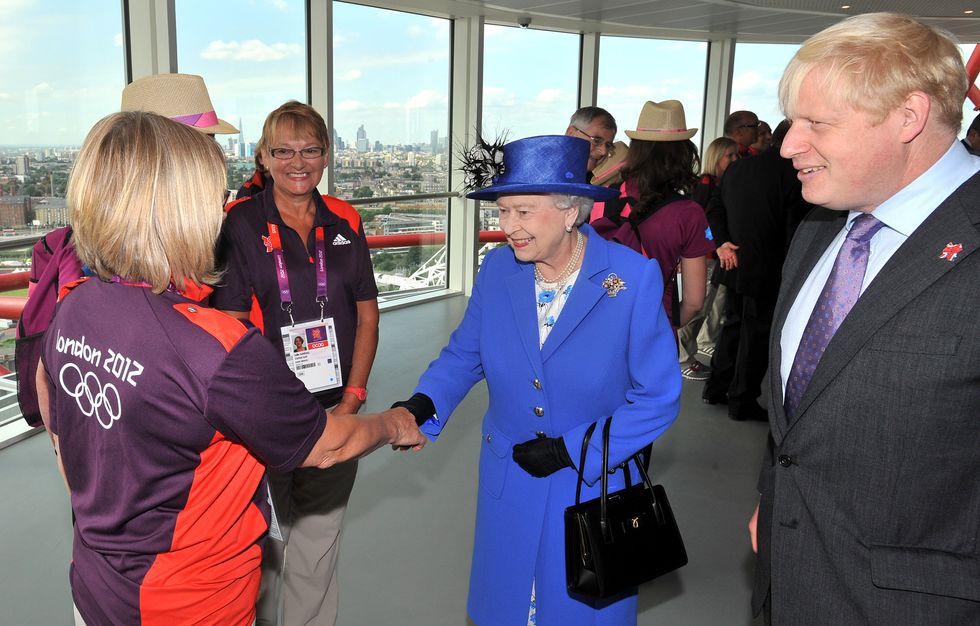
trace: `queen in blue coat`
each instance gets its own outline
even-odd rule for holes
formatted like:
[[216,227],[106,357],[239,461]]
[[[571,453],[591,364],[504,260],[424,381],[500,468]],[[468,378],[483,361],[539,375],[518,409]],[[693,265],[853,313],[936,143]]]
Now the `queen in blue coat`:
[[[467,612],[477,625],[627,625],[636,623],[636,593],[596,607],[571,597],[566,590],[563,512],[574,501],[580,452],[586,428],[612,416],[609,463],[613,468],[660,436],[677,417],[681,384],[675,342],[661,302],[663,286],[658,264],[619,244],[606,241],[585,224],[594,199],[606,199],[615,191],[585,183],[590,143],[575,137],[544,136],[522,139],[503,146],[502,166],[490,186],[470,194],[471,198],[496,201],[508,244],[485,255],[465,316],[438,358],[427,367],[411,399],[395,404],[411,410],[427,436],[435,441],[462,399],[479,380],[486,379],[490,404],[483,419],[477,515]],[[584,471],[587,486],[582,500],[597,497],[601,463],[601,442],[599,436],[590,441]],[[610,490],[623,487],[622,471],[610,477]]]

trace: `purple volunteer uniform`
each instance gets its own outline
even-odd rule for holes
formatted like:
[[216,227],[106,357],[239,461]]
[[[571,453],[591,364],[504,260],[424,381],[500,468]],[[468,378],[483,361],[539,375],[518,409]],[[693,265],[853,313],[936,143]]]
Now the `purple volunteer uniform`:
[[[278,226],[292,299],[292,315],[297,323],[319,318],[320,306],[316,300],[316,273],[314,263],[316,229],[321,226],[324,230],[328,299],[323,310],[326,317],[333,317],[337,334],[342,376],[345,382],[352,364],[357,322],[357,301],[376,299],[378,294],[367,242],[359,216],[352,206],[336,198],[315,195],[316,211],[308,240],[304,243],[296,232],[285,224],[274,203],[271,180],[265,190],[257,195],[229,204],[218,247],[218,258],[226,272],[221,283],[215,290],[210,302],[215,308],[232,311],[250,311],[252,320],[285,358],[279,330],[290,323],[290,316],[283,310],[272,249],[269,243],[269,223]],[[317,398],[325,408],[338,404],[343,394],[343,387],[317,392]]]
[[253,616],[259,577],[260,545],[269,523],[263,464],[282,472],[295,468],[307,457],[326,426],[326,414],[255,329],[246,330],[239,321],[169,290],[157,296],[146,288],[92,279],[76,287],[61,303],[45,338],[43,360],[52,389],[50,430],[58,436],[76,520],[71,580],[75,605],[89,624],[134,624],[159,622],[238,623]]

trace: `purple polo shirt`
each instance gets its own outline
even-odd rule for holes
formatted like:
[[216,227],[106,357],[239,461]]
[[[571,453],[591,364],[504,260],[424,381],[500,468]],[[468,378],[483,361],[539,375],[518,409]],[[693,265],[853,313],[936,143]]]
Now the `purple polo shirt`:
[[326,416],[319,405],[255,329],[172,291],[157,295],[147,288],[90,279],[75,288],[60,304],[44,339],[43,358],[51,390],[51,431],[58,435],[76,520],[71,579],[74,602],[88,623],[136,624],[158,620],[239,623],[252,616],[259,582],[260,543],[269,524],[264,466],[283,472],[296,467],[307,457],[326,426]]
[[[336,198],[314,194],[316,209],[313,226],[306,242],[302,241],[298,233],[285,225],[275,204],[271,182],[260,194],[229,204],[218,247],[218,259],[226,273],[211,298],[211,305],[218,309],[251,313],[251,318],[285,360],[280,334],[281,327],[290,323],[289,315],[282,308],[273,254],[267,244],[269,222],[278,225],[293,303],[293,318],[298,323],[320,318],[320,307],[316,300],[316,275],[314,263],[316,227],[324,227],[328,297],[324,314],[335,319],[342,376],[345,384],[352,364],[357,322],[357,302],[376,299],[378,294],[367,242],[359,215],[351,205]],[[340,402],[343,393],[342,386],[315,394],[323,406],[332,406]]]

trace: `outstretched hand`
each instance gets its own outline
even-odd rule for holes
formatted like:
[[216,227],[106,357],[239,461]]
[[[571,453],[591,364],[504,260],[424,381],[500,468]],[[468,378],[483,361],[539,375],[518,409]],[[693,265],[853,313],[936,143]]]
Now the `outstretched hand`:
[[402,451],[407,450],[420,451],[428,441],[424,434],[419,430],[415,417],[405,407],[397,407],[385,411],[380,414],[394,429],[395,435],[391,443],[392,449]]

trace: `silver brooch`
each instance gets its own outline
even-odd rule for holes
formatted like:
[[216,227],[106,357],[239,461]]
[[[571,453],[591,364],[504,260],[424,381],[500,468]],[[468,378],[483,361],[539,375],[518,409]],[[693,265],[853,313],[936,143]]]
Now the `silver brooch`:
[[611,273],[602,281],[601,286],[606,289],[608,297],[616,297],[619,292],[627,289],[626,283],[615,273]]

